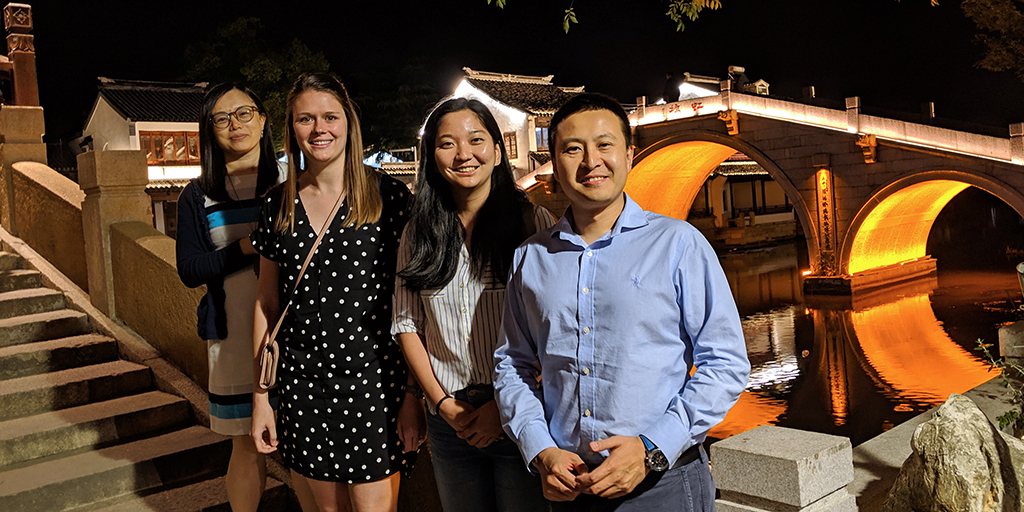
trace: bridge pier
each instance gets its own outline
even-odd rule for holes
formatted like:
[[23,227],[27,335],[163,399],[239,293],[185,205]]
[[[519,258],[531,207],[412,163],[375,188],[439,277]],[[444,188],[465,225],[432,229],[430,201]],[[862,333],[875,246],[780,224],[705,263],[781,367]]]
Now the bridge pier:
[[805,295],[851,295],[867,292],[921,278],[936,275],[936,259],[929,257],[923,257],[913,260],[868,270],[850,275],[836,276],[808,276],[804,278],[803,289]]

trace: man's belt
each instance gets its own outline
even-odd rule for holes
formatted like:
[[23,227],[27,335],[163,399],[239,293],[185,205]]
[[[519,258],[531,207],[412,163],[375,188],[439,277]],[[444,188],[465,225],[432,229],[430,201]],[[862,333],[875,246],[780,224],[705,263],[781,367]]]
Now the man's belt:
[[676,462],[671,469],[675,469],[691,463],[700,458],[700,445],[698,444],[688,449],[680,455]]

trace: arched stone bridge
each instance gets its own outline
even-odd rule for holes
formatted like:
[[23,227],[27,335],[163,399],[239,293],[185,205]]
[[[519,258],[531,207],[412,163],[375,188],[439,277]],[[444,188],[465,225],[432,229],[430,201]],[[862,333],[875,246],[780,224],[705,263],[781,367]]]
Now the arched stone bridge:
[[763,167],[786,193],[805,232],[813,274],[817,276],[837,276],[844,280],[886,281],[878,276],[913,262],[925,261],[928,235],[936,216],[955,195],[972,185],[999,197],[1024,217],[1024,123],[1011,125],[1008,138],[986,136],[861,114],[858,98],[848,98],[846,111],[724,91],[720,95],[661,105],[641,107],[631,115],[636,147],[633,170],[625,190],[647,209],[685,219],[695,198],[709,175],[729,156],[740,151]]

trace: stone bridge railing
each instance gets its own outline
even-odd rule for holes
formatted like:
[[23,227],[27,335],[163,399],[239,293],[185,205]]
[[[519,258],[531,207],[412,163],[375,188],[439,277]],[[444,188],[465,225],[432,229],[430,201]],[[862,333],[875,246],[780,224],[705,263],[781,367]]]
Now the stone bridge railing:
[[1009,138],[988,136],[915,123],[862,114],[860,97],[846,98],[846,111],[793,102],[764,96],[736,93],[728,90],[728,80],[722,83],[723,90],[717,95],[658,105],[641,105],[630,116],[631,125],[643,125],[733,110],[739,112],[834,130],[873,135],[878,138],[1006,162],[1024,166],[1024,122],[1009,125]]
[[141,151],[111,151],[89,152],[79,156],[80,185],[45,165],[45,148],[41,142],[42,109],[35,107],[13,107],[5,105],[0,111],[0,204],[0,225],[25,242],[88,294],[93,305],[106,315],[125,324],[137,332],[166,358],[205,389],[208,379],[206,344],[196,333],[196,307],[205,288],[188,289],[177,276],[174,241],[152,227],[151,201],[145,190],[148,177],[145,158]]

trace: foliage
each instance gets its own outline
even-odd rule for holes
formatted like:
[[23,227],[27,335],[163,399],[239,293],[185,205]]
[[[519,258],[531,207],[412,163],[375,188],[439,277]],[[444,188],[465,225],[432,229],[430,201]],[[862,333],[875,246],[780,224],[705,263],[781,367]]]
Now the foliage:
[[979,30],[986,32],[975,36],[976,41],[987,49],[984,58],[975,65],[980,68],[993,71],[1012,71],[1024,82],[1024,0],[963,0],[961,7],[967,17],[973,21]]
[[[698,18],[700,12],[705,8],[716,10],[721,7],[721,0],[668,0],[669,5],[669,9],[666,14],[670,19],[676,23],[677,31],[683,31],[685,27],[684,18],[694,21]],[[563,19],[562,27],[565,33],[569,32],[570,24],[578,24],[574,7],[574,0],[571,0],[569,6],[565,11]],[[495,0],[495,5],[500,8],[504,8],[508,0]],[[491,5],[491,0],[487,0],[487,4]]]
[[221,26],[205,40],[191,44],[186,48],[184,56],[185,66],[184,77],[189,80],[201,80],[216,83],[228,81],[244,81],[261,97],[274,133],[275,147],[282,150],[284,137],[284,117],[288,92],[295,78],[303,72],[328,72],[329,64],[322,52],[314,52],[297,38],[282,47],[274,47],[264,38],[264,26],[258,18],[241,17]]
[[432,107],[443,97],[430,85],[428,67],[419,58],[398,68],[382,66],[373,68],[355,75],[350,90],[353,95],[353,100],[360,109],[362,133],[367,155],[383,150],[387,151],[416,145],[418,141],[418,130]]
[[705,8],[716,10],[720,8],[721,4],[720,0],[670,0],[669,11],[665,14],[673,21],[676,22],[676,30],[680,32],[684,30],[685,26],[683,21],[684,17],[690,21],[695,21],[698,17],[701,11]]
[[[666,14],[676,25],[676,30],[682,32],[685,28],[685,20],[696,21],[703,9],[717,10],[721,8],[722,4],[721,0],[668,0],[669,8]],[[568,33],[571,23],[578,24],[574,8],[574,0],[572,0],[564,15],[562,25],[564,32]],[[1019,2],[1023,0],[973,0],[984,3],[1002,3]],[[504,8],[508,0],[495,0],[494,4],[499,8]],[[939,6],[939,0],[929,0],[932,7]],[[493,0],[486,0],[489,6]],[[965,4],[972,1],[972,0],[965,0]]]
[[[978,339],[976,351],[982,351],[990,365],[990,370],[997,368],[1001,371],[1001,384],[1010,390],[1012,409],[997,418],[1000,430],[1011,424],[1018,430],[1024,430],[1024,381],[1024,367],[1012,361],[1008,362],[1004,359],[997,358],[988,350],[993,345],[984,343],[982,339]],[[1024,305],[1020,311],[1024,312]]]
[[573,1],[565,12],[565,15],[563,19],[563,29],[566,34],[568,33],[570,26],[570,22],[575,24],[578,23],[573,8]]

